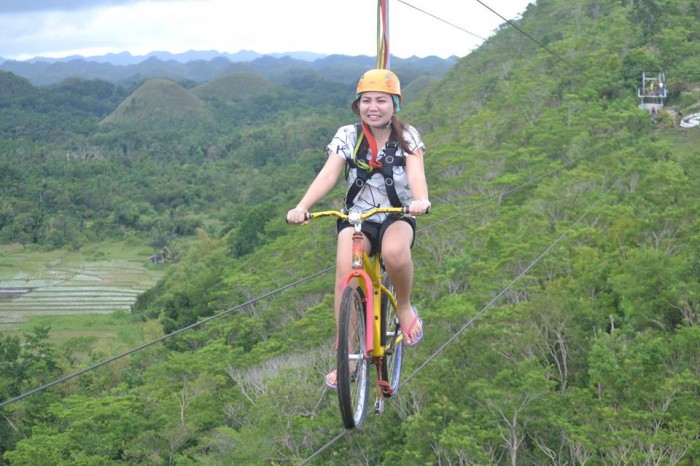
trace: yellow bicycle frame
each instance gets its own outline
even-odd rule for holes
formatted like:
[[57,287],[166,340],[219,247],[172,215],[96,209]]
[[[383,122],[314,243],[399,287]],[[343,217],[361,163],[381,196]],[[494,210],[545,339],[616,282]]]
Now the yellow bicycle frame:
[[346,278],[343,284],[343,288],[349,285],[352,280],[358,278],[358,284],[363,291],[366,301],[366,333],[366,348],[369,356],[380,358],[384,356],[385,349],[381,344],[381,302],[382,294],[385,294],[390,301],[392,306],[396,308],[397,304],[394,297],[382,283],[381,263],[378,254],[370,258],[363,250],[363,258],[361,263],[358,268],[354,268]]
[[[351,280],[357,279],[359,285],[364,293],[366,304],[365,314],[366,318],[366,347],[368,356],[379,358],[384,357],[385,349],[381,344],[381,298],[384,293],[390,301],[395,310],[397,303],[392,293],[382,285],[382,276],[381,263],[379,254],[369,257],[362,246],[363,234],[356,229],[353,235],[353,259],[352,270],[344,280],[343,289],[350,284]],[[359,216],[362,220],[376,213],[407,213],[407,208],[376,208]],[[324,211],[308,214],[309,219],[318,217],[335,216],[345,220],[349,220],[349,215],[343,212],[335,211]]]

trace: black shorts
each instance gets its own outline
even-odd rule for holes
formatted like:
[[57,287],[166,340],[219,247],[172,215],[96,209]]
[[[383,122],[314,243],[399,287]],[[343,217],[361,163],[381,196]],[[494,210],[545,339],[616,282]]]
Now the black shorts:
[[[389,214],[384,222],[380,223],[367,221],[362,222],[362,233],[369,239],[371,246],[369,257],[380,251],[382,238],[387,228],[396,221],[404,221],[411,225],[415,240],[416,222],[415,217],[395,214]],[[339,233],[346,228],[351,228],[354,226],[347,221],[338,219],[337,224],[337,231]],[[411,247],[414,245],[412,240]]]

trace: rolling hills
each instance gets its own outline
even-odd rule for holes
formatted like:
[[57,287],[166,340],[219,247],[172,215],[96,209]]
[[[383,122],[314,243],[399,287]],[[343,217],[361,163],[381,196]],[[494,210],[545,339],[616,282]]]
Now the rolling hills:
[[[101,156],[86,162],[65,161],[64,146],[45,138],[21,142],[3,133],[3,199],[0,214],[6,233],[30,242],[32,233],[43,235],[62,202],[81,200],[81,234],[98,234],[105,225],[117,225],[127,234],[149,233],[154,245],[175,233],[194,238],[156,287],[140,296],[132,314],[135,320],[158,323],[166,334],[188,328],[160,345],[75,383],[4,408],[0,429],[5,461],[15,464],[74,462],[149,464],[168,461],[185,464],[297,464],[314,455],[319,464],[696,464],[700,456],[700,385],[698,171],[700,130],[679,128],[674,117],[698,106],[700,4],[696,1],[546,0],[528,8],[516,28],[504,27],[480,49],[465,57],[429,85],[407,71],[406,86],[420,88],[401,115],[420,129],[429,148],[425,160],[434,210],[420,221],[414,253],[417,275],[413,302],[420,307],[426,330],[425,342],[406,354],[401,394],[359,432],[342,432],[335,395],[324,388],[321,376],[334,364],[332,295],[334,239],[331,221],[295,228],[284,224],[284,212],[294,205],[323,161],[322,149],[337,127],[353,118],[343,101],[352,90],[351,84],[331,80],[321,93],[303,92],[261,72],[260,76],[285,92],[263,91],[249,103],[219,98],[231,90],[211,88],[216,100],[188,94],[198,86],[155,82],[175,102],[203,101],[226,126],[176,131],[125,131],[96,123],[111,112],[92,111],[94,132],[73,141],[95,143]],[[20,346],[2,339],[6,367],[14,382],[0,385],[2,399],[34,387],[67,360],[41,346],[24,347],[25,359],[13,358]],[[672,89],[664,111],[656,120],[640,108],[636,92],[642,71],[663,69]],[[317,208],[336,206],[344,193],[340,187]],[[37,217],[18,217],[33,201],[40,204]],[[78,198],[77,182],[94,190]]]

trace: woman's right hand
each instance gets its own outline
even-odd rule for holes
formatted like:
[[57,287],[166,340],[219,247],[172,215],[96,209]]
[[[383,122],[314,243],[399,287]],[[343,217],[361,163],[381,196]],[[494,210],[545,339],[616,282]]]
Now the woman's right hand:
[[291,210],[287,214],[287,223],[294,224],[307,224],[309,221],[307,217],[308,211],[300,206],[298,206]]

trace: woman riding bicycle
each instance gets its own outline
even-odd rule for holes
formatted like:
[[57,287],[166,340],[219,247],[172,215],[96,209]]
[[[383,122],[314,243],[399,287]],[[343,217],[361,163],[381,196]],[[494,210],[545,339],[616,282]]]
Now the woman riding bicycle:
[[[345,167],[349,164],[348,189],[345,199],[346,209],[351,212],[363,212],[375,207],[408,206],[410,215],[378,215],[370,218],[362,224],[366,250],[373,254],[380,251],[396,295],[398,306],[397,312],[407,346],[415,346],[423,337],[422,321],[410,300],[414,272],[411,251],[415,235],[416,223],[414,216],[426,213],[431,205],[428,199],[428,190],[423,161],[425,146],[417,130],[396,118],[402,100],[399,79],[393,72],[383,69],[374,69],[366,72],[359,80],[355,98],[351,107],[354,113],[360,117],[360,124],[340,127],[326,149],[329,158],[297,206],[287,213],[287,222],[302,224],[307,223],[306,215],[311,207],[333,189]],[[337,323],[344,276],[351,270],[351,248],[353,228],[347,221],[339,221],[336,261],[335,300],[335,314]],[[326,383],[331,387],[336,387],[336,370],[326,375]]]

